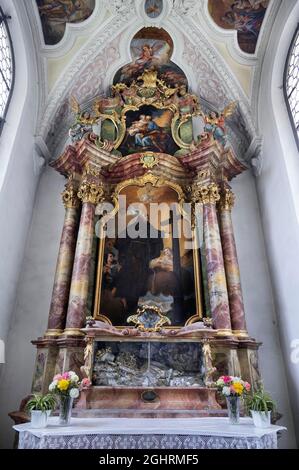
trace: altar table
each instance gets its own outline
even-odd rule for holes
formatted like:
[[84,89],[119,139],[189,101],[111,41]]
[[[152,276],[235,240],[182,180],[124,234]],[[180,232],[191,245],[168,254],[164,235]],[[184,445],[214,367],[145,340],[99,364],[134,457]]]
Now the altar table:
[[59,426],[57,417],[51,417],[46,428],[32,429],[30,423],[12,426],[19,434],[19,449],[270,449],[277,448],[277,432],[287,429],[279,426],[274,426],[264,429],[255,428],[251,418],[241,418],[240,424],[236,425],[229,424],[228,418],[197,418],[185,419],[181,418],[171,419],[164,419],[104,418],[72,418],[70,426]]

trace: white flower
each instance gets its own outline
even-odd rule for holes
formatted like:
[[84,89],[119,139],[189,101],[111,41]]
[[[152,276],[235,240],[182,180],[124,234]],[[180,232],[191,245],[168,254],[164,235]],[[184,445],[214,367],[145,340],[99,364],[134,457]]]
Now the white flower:
[[216,383],[217,386],[219,387],[223,387],[224,386],[224,382],[223,379],[218,379]]
[[79,381],[79,377],[72,371],[70,372],[69,373],[70,379],[72,383],[75,383]]
[[242,381],[240,377],[233,377],[233,382],[238,382],[236,383],[240,382],[241,384]]
[[231,390],[230,392],[230,387],[224,386],[226,387],[223,387],[222,391],[223,395],[228,396],[230,396]]
[[56,380],[54,380],[49,386],[49,391],[52,392],[54,391],[57,385],[58,381]]
[[69,392],[70,397],[75,399],[76,398],[80,397],[79,396],[79,390],[76,388],[71,388]]

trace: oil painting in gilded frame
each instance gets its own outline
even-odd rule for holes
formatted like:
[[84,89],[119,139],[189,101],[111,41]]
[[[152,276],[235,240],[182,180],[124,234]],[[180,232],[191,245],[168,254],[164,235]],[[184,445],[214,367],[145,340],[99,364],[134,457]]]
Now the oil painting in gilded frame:
[[[126,224],[120,223],[118,208],[114,215],[116,227],[122,225],[123,229],[116,230],[116,237],[101,238],[98,261],[94,317],[108,322],[118,327],[132,326],[127,323],[127,319],[136,313],[139,308],[150,305],[157,309],[170,320],[171,327],[181,327],[194,321],[199,321],[202,316],[201,274],[200,270],[199,251],[191,242],[193,235],[190,226],[178,232],[178,227],[184,216],[183,211],[169,211],[169,208],[180,207],[178,194],[175,189],[167,185],[156,187],[150,182],[146,182],[146,177],[140,177],[140,185],[130,181],[119,190],[119,196],[126,196]],[[163,201],[160,211],[153,218],[150,206],[153,202],[158,204]],[[190,221],[184,218],[184,224],[190,224]]]
[[119,149],[123,155],[149,151],[161,153],[174,154],[179,148],[174,141],[171,130],[171,123],[174,116],[172,111],[167,109],[157,109],[152,106],[143,106],[137,111],[128,111],[126,114],[126,123],[127,127],[126,131],[126,135]]

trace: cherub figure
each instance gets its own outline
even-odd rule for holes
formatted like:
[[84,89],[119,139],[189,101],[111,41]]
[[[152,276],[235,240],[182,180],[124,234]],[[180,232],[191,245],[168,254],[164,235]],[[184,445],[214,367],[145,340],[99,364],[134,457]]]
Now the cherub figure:
[[219,142],[225,147],[227,143],[227,139],[225,125],[225,119],[233,114],[236,108],[237,104],[238,103],[234,102],[228,105],[221,113],[215,111],[211,111],[205,118],[206,123],[204,128],[205,132],[212,134],[215,140]]
[[80,107],[78,103],[74,97],[71,97],[70,103],[72,111],[73,111],[76,117],[76,120],[69,130],[69,135],[73,143],[80,141],[85,135],[89,134],[93,134],[93,125],[96,121],[89,111],[85,111],[81,112]]

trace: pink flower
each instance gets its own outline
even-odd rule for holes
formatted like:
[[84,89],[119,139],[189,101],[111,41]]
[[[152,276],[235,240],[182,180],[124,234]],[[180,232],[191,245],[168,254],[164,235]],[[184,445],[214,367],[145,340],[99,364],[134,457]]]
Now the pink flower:
[[249,392],[251,388],[251,385],[247,382],[246,381],[244,385],[246,390],[247,391]]
[[91,386],[91,381],[87,378],[83,378],[85,379],[82,379],[81,383],[81,387],[80,387],[82,390],[87,388]]
[[69,380],[70,378],[69,374],[70,373],[66,372],[62,374],[62,378],[66,380]]
[[229,384],[227,383],[231,382],[232,378],[231,376],[223,376],[223,379],[224,383]]
[[63,378],[61,374],[56,374],[53,379],[53,381],[57,380],[58,381],[62,379]]

